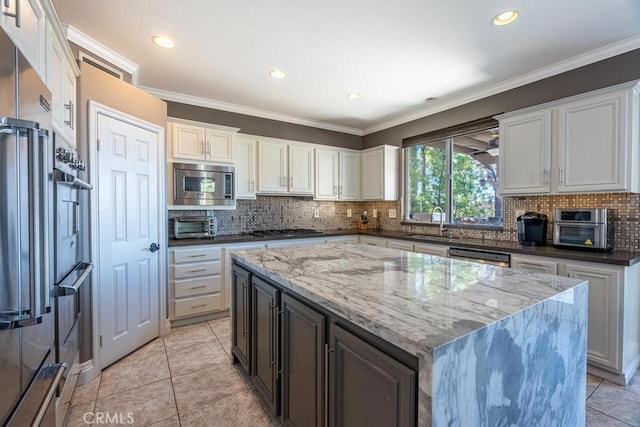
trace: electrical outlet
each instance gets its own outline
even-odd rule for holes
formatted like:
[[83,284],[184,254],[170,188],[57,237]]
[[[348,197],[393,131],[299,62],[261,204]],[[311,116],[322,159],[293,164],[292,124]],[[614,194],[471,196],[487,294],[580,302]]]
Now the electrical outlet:
[[320,217],[320,213],[319,208],[314,208],[313,215],[314,218],[318,218]]
[[347,218],[352,218],[352,209],[347,209],[347,215],[346,213]]
[[389,209],[388,215],[390,219],[395,219],[396,217],[396,209]]
[[373,218],[377,218],[378,214],[378,209],[373,209]]
[[516,210],[515,212],[516,218],[522,215],[524,215],[525,211],[523,210]]

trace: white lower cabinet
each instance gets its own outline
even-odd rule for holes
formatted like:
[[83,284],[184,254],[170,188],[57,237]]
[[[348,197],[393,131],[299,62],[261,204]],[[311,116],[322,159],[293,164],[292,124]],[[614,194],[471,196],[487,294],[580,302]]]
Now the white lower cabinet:
[[620,266],[588,262],[574,261],[564,259],[540,257],[517,254],[512,256],[512,267],[534,272],[556,274],[589,281],[587,356],[590,372],[621,385],[627,384],[640,365],[640,264],[629,266]]
[[524,256],[516,255],[511,255],[511,267],[514,268],[536,273],[544,273],[558,275],[558,263],[550,260],[539,257]]
[[327,237],[326,240],[327,243],[358,243],[359,239],[357,235],[347,235],[343,236],[337,236]]
[[414,249],[414,245],[411,241],[399,240],[388,239],[387,242],[387,247],[389,248],[402,249],[400,250],[413,251]]
[[419,244],[414,244],[414,248],[413,251],[415,252],[437,256],[444,257],[448,256],[448,251],[449,247],[444,245],[434,244],[421,243]]
[[170,260],[169,271],[170,320],[174,320],[212,313],[223,309],[223,292],[221,278],[221,252],[219,247],[199,245],[195,246],[178,247],[169,249]]

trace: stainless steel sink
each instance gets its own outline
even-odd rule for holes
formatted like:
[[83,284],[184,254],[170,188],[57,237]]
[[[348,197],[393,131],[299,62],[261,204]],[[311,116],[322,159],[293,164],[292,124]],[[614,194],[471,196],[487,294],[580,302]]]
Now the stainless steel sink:
[[451,236],[453,237],[443,236],[426,235],[420,234],[409,234],[404,236],[411,238],[412,239],[430,241],[447,241],[445,242],[453,241],[457,241],[461,240],[461,236]]

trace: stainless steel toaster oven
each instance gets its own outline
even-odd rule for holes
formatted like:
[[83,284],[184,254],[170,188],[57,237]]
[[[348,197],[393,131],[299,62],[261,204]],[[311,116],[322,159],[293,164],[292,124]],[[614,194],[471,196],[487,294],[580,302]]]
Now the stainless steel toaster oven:
[[605,251],[613,248],[613,230],[611,218],[612,211],[602,208],[555,208],[554,213],[553,238],[553,245],[557,247],[580,248]]

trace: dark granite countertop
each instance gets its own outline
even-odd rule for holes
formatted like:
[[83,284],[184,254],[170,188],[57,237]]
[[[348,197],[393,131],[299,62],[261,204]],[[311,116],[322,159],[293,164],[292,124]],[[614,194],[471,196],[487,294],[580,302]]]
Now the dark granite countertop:
[[539,247],[523,246],[514,241],[494,240],[486,240],[470,238],[443,238],[415,233],[395,231],[383,231],[379,232],[351,230],[326,230],[322,233],[293,236],[280,236],[276,235],[264,236],[254,236],[249,234],[221,235],[214,238],[200,239],[170,239],[168,246],[173,247],[209,244],[249,243],[265,241],[308,238],[319,238],[335,236],[360,234],[375,237],[388,238],[411,241],[415,243],[423,243],[499,251],[515,254],[522,254],[571,260],[626,266],[634,265],[640,261],[640,252],[613,251],[604,253],[557,248],[550,246]]

